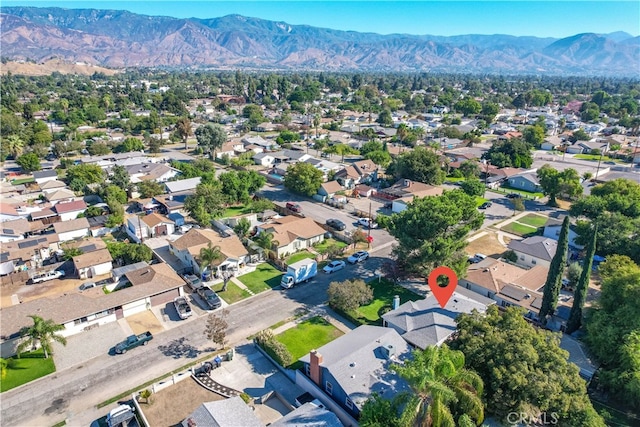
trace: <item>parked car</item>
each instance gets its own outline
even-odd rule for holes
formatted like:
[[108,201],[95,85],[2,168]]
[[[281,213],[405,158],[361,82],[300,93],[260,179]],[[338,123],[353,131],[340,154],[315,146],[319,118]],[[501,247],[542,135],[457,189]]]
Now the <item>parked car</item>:
[[212,290],[208,287],[202,286],[196,290],[197,294],[202,298],[209,309],[216,309],[221,307],[221,301],[218,295]]
[[193,274],[187,274],[182,276],[183,280],[185,280],[186,283],[188,288],[195,292],[196,290],[204,286],[203,285],[201,279],[197,276]]
[[83,291],[84,290],[90,289],[95,287],[98,285],[94,282],[87,282],[80,285],[79,290]]
[[476,253],[475,255],[468,258],[468,261],[471,263],[478,263],[484,260],[487,256],[483,254],[479,253]]
[[153,339],[152,332],[148,331],[138,335],[131,335],[125,340],[119,343],[115,347],[115,352],[118,354],[123,354],[132,349],[141,345],[147,345],[149,341]]
[[130,420],[132,420],[135,416],[134,412],[134,408],[126,404],[122,404],[115,408],[110,411],[106,418],[107,426],[110,427],[114,427],[124,425],[128,425]]
[[480,205],[479,209],[486,209],[492,206],[492,203],[490,202],[486,202],[481,205]]
[[346,226],[343,222],[337,219],[333,218],[326,220],[326,224],[331,227],[339,231],[341,231],[345,230]]
[[348,257],[347,261],[352,264],[355,264],[361,261],[363,261],[369,258],[369,253],[366,251],[358,251]]
[[505,196],[510,199],[518,198],[522,198],[522,195],[518,193],[510,193]]
[[185,296],[179,296],[174,299],[173,303],[177,313],[181,319],[186,319],[192,315],[192,310]]
[[346,265],[344,261],[330,261],[323,269],[324,272],[329,274],[340,270],[344,268],[345,268]]
[[51,271],[40,274],[37,275],[31,278],[31,282],[34,284],[43,282],[59,278],[65,276],[65,272],[60,270],[54,270],[56,271]]
[[297,213],[301,213],[302,212],[302,208],[298,203],[288,202],[286,204],[286,208],[293,212]]
[[358,224],[366,228],[370,228],[372,229],[377,228],[378,225],[372,219],[368,218],[359,218],[357,222]]

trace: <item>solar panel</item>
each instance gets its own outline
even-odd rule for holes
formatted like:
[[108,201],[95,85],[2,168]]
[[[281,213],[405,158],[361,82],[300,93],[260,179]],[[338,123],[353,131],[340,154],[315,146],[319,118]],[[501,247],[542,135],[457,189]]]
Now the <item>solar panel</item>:
[[12,235],[15,234],[15,231],[12,229],[3,229],[3,234],[8,234]]
[[31,247],[36,246],[38,245],[39,241],[37,240],[30,240],[32,241],[27,241],[19,243],[18,244],[18,248],[22,249]]

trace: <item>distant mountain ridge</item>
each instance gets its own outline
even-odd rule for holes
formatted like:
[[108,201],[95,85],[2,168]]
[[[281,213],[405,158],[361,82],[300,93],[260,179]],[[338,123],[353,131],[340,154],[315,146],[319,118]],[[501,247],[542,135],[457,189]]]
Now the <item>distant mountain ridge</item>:
[[207,19],[181,19],[163,16],[147,16],[119,10],[5,7],[0,9],[2,56],[12,59],[32,59],[38,61],[56,58],[112,67],[194,67],[290,70],[363,71],[419,71],[518,74],[555,74],[637,76],[640,69],[640,38],[621,32],[604,35],[585,33],[562,39],[495,35],[436,36],[399,34],[386,35],[335,30],[234,15]]

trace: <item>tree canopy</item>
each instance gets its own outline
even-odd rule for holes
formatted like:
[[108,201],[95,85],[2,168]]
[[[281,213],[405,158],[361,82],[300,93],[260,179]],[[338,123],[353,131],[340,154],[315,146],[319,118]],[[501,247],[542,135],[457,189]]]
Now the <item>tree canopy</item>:
[[575,199],[582,194],[583,190],[578,172],[572,168],[568,168],[560,172],[546,163],[537,171],[537,175],[544,194],[549,197],[548,205],[553,206],[557,206],[556,198],[559,196],[571,200]]
[[17,158],[16,163],[26,172],[32,172],[41,170],[41,165],[39,157],[36,153],[30,152],[23,155]]
[[393,175],[395,179],[407,179],[432,185],[438,185],[442,183],[446,175],[442,169],[440,157],[434,152],[423,147],[418,147],[411,151],[403,153],[393,159],[387,169],[387,173]]
[[391,216],[389,232],[398,239],[399,245],[393,250],[399,264],[408,271],[424,274],[441,265],[445,265],[453,269],[461,278],[467,270],[467,257],[462,251],[467,244],[465,239],[470,231],[480,227],[484,219],[484,215],[477,210],[474,198],[459,190],[444,192],[441,196],[420,198],[411,202],[406,210]]
[[347,313],[356,309],[362,305],[369,303],[373,298],[373,289],[362,280],[358,279],[346,280],[342,282],[331,282],[327,292],[329,305],[333,308]]
[[492,165],[500,168],[504,167],[525,168],[529,168],[533,162],[533,158],[528,145],[523,140],[515,138],[496,141],[489,150],[482,155],[482,158],[490,161]]
[[299,162],[290,166],[287,170],[284,179],[284,184],[286,188],[296,193],[307,196],[311,196],[317,192],[323,182],[323,172],[316,168],[312,164],[304,162]]
[[208,124],[198,127],[195,132],[195,135],[199,146],[209,153],[212,159],[215,157],[215,151],[221,148],[227,139],[227,134],[223,127],[219,125]]
[[211,220],[219,217],[224,213],[225,205],[225,200],[219,184],[215,185],[206,183],[200,183],[196,188],[195,193],[187,197],[184,205],[189,215],[201,225],[207,227],[211,226]]
[[513,412],[525,412],[536,418],[540,412],[556,413],[561,425],[604,427],[604,422],[591,405],[587,394],[585,381],[580,378],[577,366],[568,362],[568,353],[559,347],[559,336],[546,330],[534,328],[524,317],[522,308],[509,307],[502,314],[497,306],[490,306],[486,313],[461,314],[457,319],[459,334],[451,344],[452,348],[463,351],[468,366],[479,374],[485,384],[487,412],[502,418]]

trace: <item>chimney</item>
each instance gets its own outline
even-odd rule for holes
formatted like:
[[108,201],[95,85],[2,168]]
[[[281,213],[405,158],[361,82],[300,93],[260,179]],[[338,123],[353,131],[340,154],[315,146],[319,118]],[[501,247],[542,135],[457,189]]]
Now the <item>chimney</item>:
[[393,305],[392,303],[393,310],[395,310],[399,308],[400,304],[400,300],[399,295],[394,295],[393,300]]
[[406,187],[410,187],[411,183],[411,181],[407,179],[405,179],[404,182],[404,186]]
[[316,351],[318,350],[312,350],[310,353],[310,379],[320,387],[322,387],[321,374],[321,369],[320,365],[323,363],[323,358],[321,354]]

